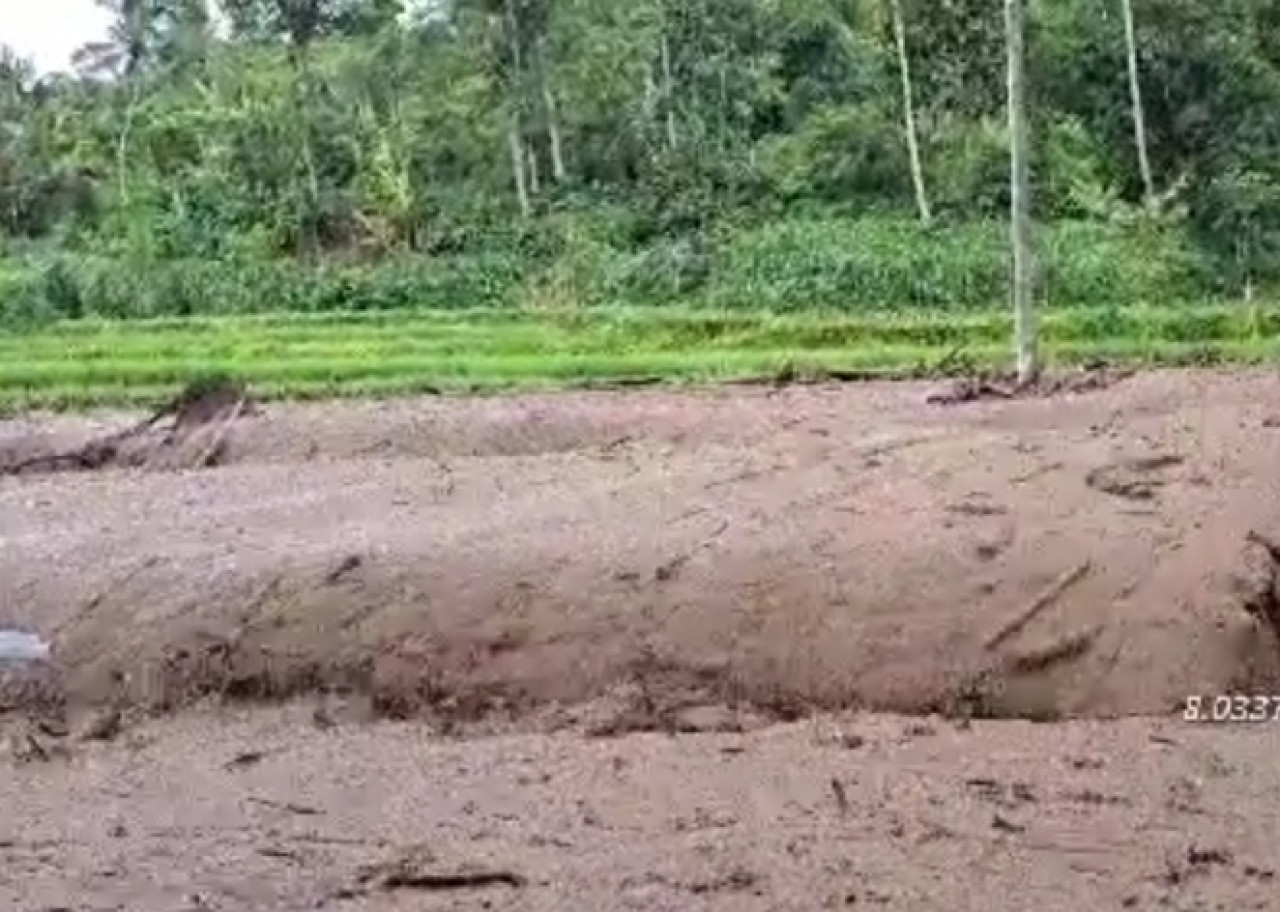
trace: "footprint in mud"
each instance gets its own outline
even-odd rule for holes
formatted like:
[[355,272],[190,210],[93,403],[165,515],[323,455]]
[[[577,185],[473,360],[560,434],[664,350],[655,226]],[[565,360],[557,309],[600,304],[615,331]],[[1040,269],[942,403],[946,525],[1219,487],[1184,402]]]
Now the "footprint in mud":
[[1094,468],[1086,476],[1086,484],[1091,488],[1107,494],[1132,500],[1153,500],[1158,489],[1169,482],[1167,470],[1181,465],[1184,460],[1180,455],[1166,454],[1119,461]]

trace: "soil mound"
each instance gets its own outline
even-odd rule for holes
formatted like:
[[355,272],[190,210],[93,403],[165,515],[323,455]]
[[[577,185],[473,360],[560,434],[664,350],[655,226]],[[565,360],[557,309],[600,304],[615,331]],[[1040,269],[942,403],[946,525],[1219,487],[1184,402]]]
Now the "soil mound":
[[[919,383],[674,393],[662,391],[278,409],[237,433],[237,456],[214,472],[37,474],[0,479],[0,625],[35,631],[53,644],[54,681],[63,705],[170,710],[214,694],[233,699],[278,699],[316,691],[358,694],[380,715],[553,724],[587,719],[596,732],[733,723],[744,712],[781,719],[852,706],[899,712],[1050,719],[1176,712],[1191,695],[1280,693],[1276,574],[1280,521],[1273,402],[1280,401],[1280,382],[1261,374],[1151,373],[1085,396],[978,401],[963,409],[928,409]],[[188,436],[227,424],[229,395]]]

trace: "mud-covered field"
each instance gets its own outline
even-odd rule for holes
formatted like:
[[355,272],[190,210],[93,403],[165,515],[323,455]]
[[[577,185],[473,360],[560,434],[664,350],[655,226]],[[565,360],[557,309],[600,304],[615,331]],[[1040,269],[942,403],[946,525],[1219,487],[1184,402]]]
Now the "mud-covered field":
[[175,721],[136,727],[109,744],[76,743],[69,757],[26,763],[0,776],[0,906],[15,910],[287,912],[406,912],[496,909],[589,912],[716,910],[783,912],[842,909],[1075,912],[1079,910],[1270,910],[1276,908],[1280,783],[1275,728],[1243,725],[1214,729],[1130,720],[1108,723],[976,722],[966,731],[947,722],[881,717],[821,718],[740,733],[638,734],[596,739],[571,731],[459,740],[436,737],[419,725],[387,722],[316,727],[301,706],[285,711],[184,714]]
[[[1177,719],[1188,695],[1280,694],[1276,575],[1280,538],[1280,377],[1259,373],[1144,373],[1089,392],[948,404],[928,401],[936,386],[904,383],[588,393],[367,404],[229,406],[157,438],[87,450],[139,416],[13,420],[0,425],[0,627],[35,631],[53,644],[49,663],[0,670],[0,708],[8,742],[0,796],[0,885],[21,909],[358,908],[808,909],[854,904],[894,908],[1145,908],[1245,908],[1272,896],[1280,719],[1189,728]],[[423,843],[397,876],[384,858]],[[1127,715],[1165,715],[1166,721],[1082,722]],[[928,723],[877,716],[882,712],[934,715]],[[253,706],[297,696],[288,711]]]

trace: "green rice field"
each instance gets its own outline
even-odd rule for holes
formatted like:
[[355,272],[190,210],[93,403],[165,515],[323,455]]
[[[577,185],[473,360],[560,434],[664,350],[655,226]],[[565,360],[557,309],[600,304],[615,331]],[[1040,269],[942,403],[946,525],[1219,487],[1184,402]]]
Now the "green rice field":
[[[545,311],[503,309],[459,311],[401,311],[63,322],[0,336],[0,408],[7,410],[139,404],[153,400],[198,377],[220,372],[243,379],[265,397],[384,396],[438,390],[476,391],[634,381],[707,381],[774,377],[784,371],[811,373],[867,372],[892,376],[1006,367],[1011,363],[1011,316],[1002,310],[968,315],[938,312],[874,313],[787,313],[640,308]],[[1076,308],[1047,310],[1042,317],[1042,340],[1050,363],[1062,365],[1100,358],[1130,363],[1264,362],[1280,357],[1280,307],[1218,304],[1197,307]]]

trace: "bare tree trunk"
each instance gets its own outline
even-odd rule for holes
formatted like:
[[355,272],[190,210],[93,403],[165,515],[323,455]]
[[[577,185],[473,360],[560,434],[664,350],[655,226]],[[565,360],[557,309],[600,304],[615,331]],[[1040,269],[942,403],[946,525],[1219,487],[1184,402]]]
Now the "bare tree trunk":
[[507,36],[512,54],[512,69],[509,80],[509,99],[512,109],[508,137],[517,197],[522,216],[528,218],[532,211],[529,183],[526,172],[526,148],[523,136],[522,108],[523,62],[520,46],[519,23],[512,0],[506,0],[504,6]]
[[300,152],[306,175],[306,196],[309,213],[307,229],[308,256],[319,257],[321,244],[318,214],[321,194],[312,141],[312,122],[311,118],[313,94],[312,72],[310,66],[309,45],[304,42],[291,42],[289,50],[290,59],[294,69],[292,84],[296,93],[295,102],[298,119],[297,129],[301,136]]
[[508,132],[508,139],[516,192],[522,217],[527,218],[531,215],[531,204],[529,191],[526,181],[524,144],[522,139],[520,121],[518,113],[513,113]]
[[1010,213],[1013,268],[1012,293],[1015,321],[1015,341],[1018,384],[1034,383],[1040,372],[1037,323],[1033,297],[1035,264],[1030,207],[1030,180],[1028,160],[1028,134],[1025,89],[1025,41],[1023,0],[1005,0],[1005,17],[1008,63],[1007,97],[1010,139]]
[[129,144],[133,119],[138,102],[139,92],[137,79],[130,79],[130,86],[122,128],[118,138],[116,148],[118,193],[123,204],[127,208],[130,196],[129,187]]
[[647,67],[644,74],[643,87],[643,108],[646,125],[655,118],[659,102],[659,91],[653,75],[651,67]]
[[1124,22],[1129,85],[1136,147],[1141,178],[1143,185],[1143,203],[1149,207],[1154,204],[1155,196],[1154,183],[1148,155],[1144,112],[1140,84],[1137,49],[1136,30],[1132,5],[1132,0],[1120,0]]
[[538,55],[538,66],[540,87],[547,125],[553,179],[558,183],[564,183],[567,177],[561,133],[559,128],[556,101],[547,75],[545,45],[545,38],[539,42]]
[[673,151],[677,148],[678,140],[677,127],[674,104],[674,87],[668,40],[665,34],[661,38],[660,48],[663,83],[663,96],[665,112],[666,128],[668,150]]
[[528,188],[530,195],[535,197],[539,194],[541,186],[538,151],[535,143],[529,142],[525,146],[528,169]]
[[904,121],[911,173],[919,216],[922,222],[927,225],[933,220],[925,185],[920,153],[914,107],[913,90],[906,39],[906,32],[901,0],[890,0],[901,80],[904,110]]

